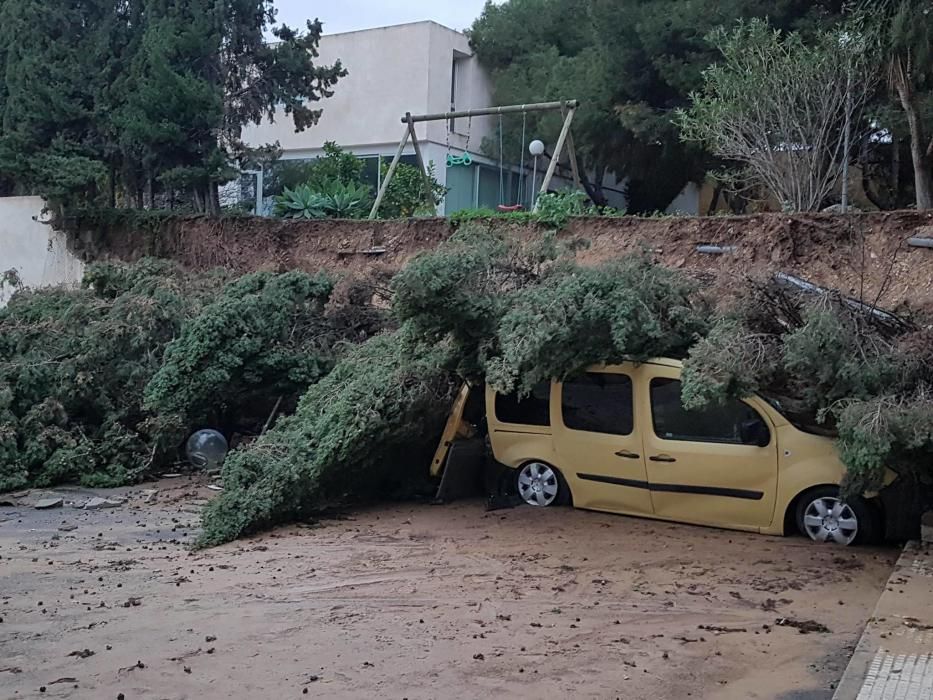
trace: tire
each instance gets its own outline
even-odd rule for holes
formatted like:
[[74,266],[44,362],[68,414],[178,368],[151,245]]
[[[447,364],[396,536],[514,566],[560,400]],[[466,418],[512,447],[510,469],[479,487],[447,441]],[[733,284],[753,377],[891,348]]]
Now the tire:
[[827,542],[845,546],[856,544],[874,543],[881,528],[877,511],[863,497],[853,497],[844,502],[840,498],[840,489],[836,486],[820,486],[805,492],[798,497],[795,510],[795,521],[801,534],[816,542]]
[[547,507],[565,505],[570,504],[570,494],[568,486],[559,471],[555,468],[543,462],[534,461],[524,464],[515,474],[515,490],[522,501],[529,505],[537,507]]

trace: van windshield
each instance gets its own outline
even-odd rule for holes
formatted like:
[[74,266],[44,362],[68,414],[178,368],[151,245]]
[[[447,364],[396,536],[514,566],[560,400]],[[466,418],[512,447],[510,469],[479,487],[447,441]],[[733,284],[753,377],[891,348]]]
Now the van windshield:
[[792,425],[803,432],[815,435],[834,438],[838,436],[834,419],[828,414],[821,423],[815,412],[798,410],[790,407],[788,401],[769,396],[757,394],[777,411]]

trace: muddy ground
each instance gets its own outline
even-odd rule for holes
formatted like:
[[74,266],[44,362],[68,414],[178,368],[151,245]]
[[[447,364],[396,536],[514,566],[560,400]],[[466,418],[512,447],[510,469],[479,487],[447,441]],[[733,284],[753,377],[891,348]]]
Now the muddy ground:
[[[896,549],[842,549],[794,538],[781,539],[563,509],[541,510],[523,507],[486,513],[479,501],[440,506],[413,504],[384,506],[317,523],[294,526],[209,551],[190,553],[186,547],[196,534],[200,508],[212,494],[204,484],[185,477],[159,482],[156,503],[145,504],[140,489],[130,490],[125,506],[92,512],[71,507],[39,511],[28,505],[42,494],[33,492],[18,506],[0,508],[0,697],[5,698],[426,698],[775,698],[805,700],[829,698],[896,559]],[[780,622],[815,621],[817,630],[806,633]],[[71,490],[64,498],[81,503],[89,494]]]

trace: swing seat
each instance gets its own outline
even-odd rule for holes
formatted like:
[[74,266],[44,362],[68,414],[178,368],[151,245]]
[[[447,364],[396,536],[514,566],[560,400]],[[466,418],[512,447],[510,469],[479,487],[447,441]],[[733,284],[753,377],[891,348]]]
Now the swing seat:
[[525,208],[522,204],[517,204],[513,205],[498,205],[496,210],[501,213],[508,213],[521,211]]

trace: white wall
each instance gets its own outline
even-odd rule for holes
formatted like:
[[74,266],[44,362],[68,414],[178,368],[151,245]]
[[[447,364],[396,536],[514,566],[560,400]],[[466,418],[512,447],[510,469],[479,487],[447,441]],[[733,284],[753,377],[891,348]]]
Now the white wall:
[[684,188],[672,202],[668,206],[665,211],[666,214],[677,215],[686,215],[695,216],[699,215],[699,207],[700,189],[694,182],[688,182]]
[[[41,223],[44,203],[40,197],[0,197],[0,274],[11,269],[16,270],[25,286],[34,287],[62,284],[78,285],[85,269],[83,263],[67,249],[65,234],[54,230],[48,225]],[[5,286],[0,289],[0,306],[5,305],[12,290]]]
[[407,110],[418,112],[427,105],[427,65],[423,58],[427,50],[428,32],[425,24],[411,24],[398,27],[352,32],[321,37],[317,64],[330,65],[339,59],[350,74],[337,82],[333,96],[311,105],[314,109],[323,108],[323,113],[319,124],[296,134],[291,117],[279,112],[274,122],[263,121],[260,125],[244,128],[243,140],[250,145],[278,142],[285,151],[319,148],[327,141],[333,141],[342,146],[375,144],[399,140],[402,133],[401,116]]
[[[278,142],[287,157],[308,157],[329,140],[358,154],[392,152],[403,134],[402,117],[408,112],[418,114],[449,111],[454,53],[470,56],[471,52],[466,36],[433,22],[419,22],[389,27],[322,36],[317,63],[328,65],[339,59],[350,74],[336,82],[333,96],[312,105],[323,110],[319,124],[297,134],[290,116],[279,114],[274,121],[244,128],[243,140],[252,146]],[[488,83],[475,58],[469,58],[466,72],[468,83],[464,89],[471,102],[462,108],[489,106],[491,97]],[[445,122],[430,124],[421,123],[416,127],[419,138],[445,144]],[[486,133],[484,125],[476,125],[470,147],[477,149]]]

